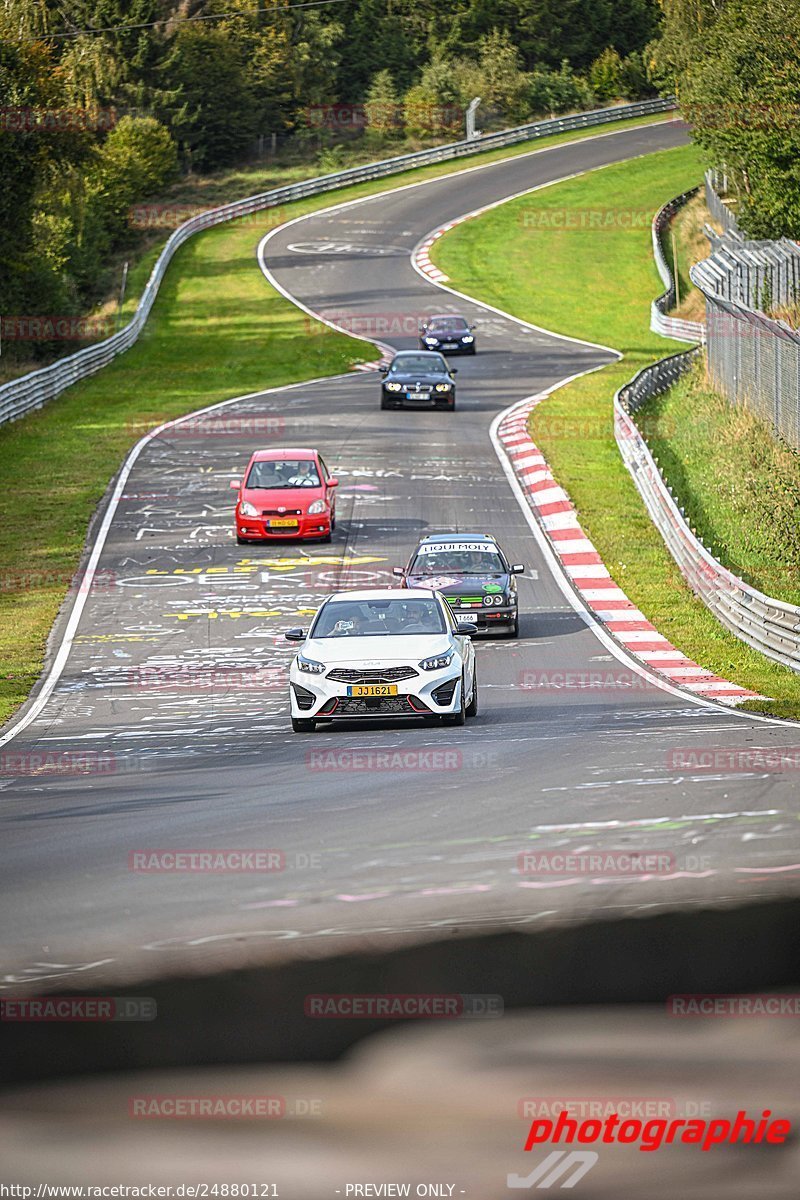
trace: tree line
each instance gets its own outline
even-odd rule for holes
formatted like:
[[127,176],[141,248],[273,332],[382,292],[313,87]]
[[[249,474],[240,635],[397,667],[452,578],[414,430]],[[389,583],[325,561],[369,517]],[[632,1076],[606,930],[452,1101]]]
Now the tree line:
[[674,91],[710,166],[724,167],[737,202],[737,221],[752,238],[800,237],[800,0],[660,0],[665,15],[662,35],[648,50],[650,75],[663,90]]
[[314,7],[273,0],[0,0],[0,314],[77,313],[105,294],[107,260],[131,235],[129,215],[137,201],[159,194],[179,172],[211,172],[247,159],[260,138],[299,158],[317,156],[326,169],[353,146],[380,153],[460,136],[468,101],[480,95],[479,128],[493,128],[655,92],[645,67],[644,47],[658,34],[660,14],[655,0],[409,0],[336,0]]

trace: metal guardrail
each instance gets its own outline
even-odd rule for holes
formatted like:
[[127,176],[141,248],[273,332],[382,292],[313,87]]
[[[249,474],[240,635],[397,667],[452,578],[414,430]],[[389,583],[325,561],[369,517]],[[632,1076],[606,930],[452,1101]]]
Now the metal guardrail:
[[125,327],[111,337],[0,387],[0,425],[15,419],[53,399],[74,383],[94,374],[134,344],[144,327],[169,264],[178,248],[195,234],[224,222],[275,206],[361,182],[397,174],[412,168],[450,160],[563,132],[567,132],[672,110],[677,106],[672,99],[659,98],[531,123],[511,129],[363,165],[282,187],[212,209],[189,219],[171,234],[154,266],[133,318]]
[[767,656],[796,671],[800,671],[800,608],[767,596],[745,582],[723,566],[707,549],[689,526],[684,513],[662,475],[633,418],[633,414],[643,401],[663,392],[687,371],[701,351],[697,348],[672,356],[642,370],[614,396],[615,435],[621,454],[653,521],[692,591],[701,599],[723,625],[743,641]]
[[652,301],[650,328],[655,333],[682,341],[696,343],[705,341],[705,327],[703,323],[669,316],[668,311],[676,305],[676,283],[663,250],[662,236],[676,212],[700,191],[696,187],[676,197],[663,206],[654,216],[651,227],[653,252],[657,268],[666,290]]
[[786,238],[773,241],[732,240],[725,236],[718,241],[710,257],[694,265],[691,271],[692,280],[705,294],[723,298],[750,310],[763,311],[765,306],[794,304],[800,297],[800,245]]

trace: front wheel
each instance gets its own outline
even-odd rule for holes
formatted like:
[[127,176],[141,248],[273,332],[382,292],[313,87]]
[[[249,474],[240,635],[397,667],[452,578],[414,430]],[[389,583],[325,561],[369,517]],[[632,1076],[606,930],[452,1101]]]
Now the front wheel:
[[466,716],[472,718],[478,715],[479,702],[478,699],[478,684],[477,671],[474,671],[473,678],[473,690],[470,702],[466,709]]
[[466,721],[467,712],[465,700],[465,678],[462,673],[460,693],[460,707],[458,711],[449,717],[449,722],[456,726],[461,726],[465,725]]
[[237,534],[236,539],[238,545],[249,545],[250,543],[249,539],[243,538]]
[[292,717],[291,721],[293,733],[306,733],[315,731],[316,723],[313,719],[305,719]]
[[512,639],[517,638],[519,634],[519,616],[518,611],[515,615],[513,624],[508,634],[509,638]]
[[381,410],[389,410],[392,406],[386,397],[382,395],[381,402]]

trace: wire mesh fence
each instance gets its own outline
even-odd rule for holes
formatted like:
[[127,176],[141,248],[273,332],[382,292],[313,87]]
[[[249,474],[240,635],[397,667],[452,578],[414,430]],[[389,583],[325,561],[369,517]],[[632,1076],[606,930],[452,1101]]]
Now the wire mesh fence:
[[[708,374],[712,386],[734,403],[744,405],[770,424],[791,447],[800,451],[800,332],[788,322],[800,305],[800,246],[786,238],[775,241],[745,241],[737,230],[717,240],[716,247],[709,258],[691,268],[690,277],[706,298]],[[713,215],[725,208],[713,185],[714,177],[710,172],[706,178],[706,194]]]

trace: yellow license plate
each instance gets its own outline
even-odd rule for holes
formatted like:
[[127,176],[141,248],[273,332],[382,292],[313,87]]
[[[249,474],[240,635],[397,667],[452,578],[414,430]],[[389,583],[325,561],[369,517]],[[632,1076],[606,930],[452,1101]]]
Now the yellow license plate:
[[375,684],[373,685],[353,685],[348,687],[347,692],[348,696],[357,697],[378,697],[393,696],[397,695],[397,686],[386,684]]
[[270,528],[297,528],[299,523],[296,519],[290,518],[277,518],[273,519],[270,519],[269,524]]

